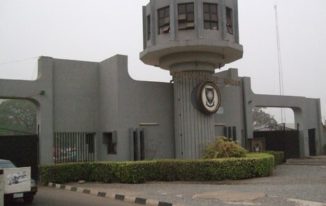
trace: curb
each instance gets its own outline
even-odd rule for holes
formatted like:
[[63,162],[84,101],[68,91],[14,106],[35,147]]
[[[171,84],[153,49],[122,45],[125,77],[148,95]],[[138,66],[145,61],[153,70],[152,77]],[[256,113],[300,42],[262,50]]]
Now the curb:
[[178,205],[166,202],[158,201],[159,200],[148,199],[140,197],[126,196],[128,195],[120,194],[110,193],[99,191],[92,189],[83,188],[79,187],[75,187],[67,185],[51,183],[49,183],[48,186],[53,188],[70,191],[75,192],[77,192],[85,194],[94,195],[98,197],[107,198],[114,200],[122,201],[130,203],[139,204],[137,205],[157,206],[178,206]]

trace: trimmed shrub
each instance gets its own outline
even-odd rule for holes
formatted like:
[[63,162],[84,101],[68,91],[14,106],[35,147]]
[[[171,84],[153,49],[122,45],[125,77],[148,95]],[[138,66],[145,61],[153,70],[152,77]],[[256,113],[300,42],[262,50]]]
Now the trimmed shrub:
[[81,180],[88,180],[91,175],[93,170],[94,170],[93,164],[81,163],[78,163],[74,164],[63,164],[52,166],[45,166],[41,167],[40,172],[40,178],[41,182],[45,182],[46,183],[51,182],[60,183],[71,182]]
[[85,180],[92,181],[96,181],[104,183],[110,183],[119,181],[120,174],[119,171],[119,163],[111,162],[110,164],[104,163],[93,163],[93,169],[90,173],[90,177],[87,179],[83,179]]
[[106,162],[92,163],[66,164],[41,167],[41,179],[42,183],[46,184],[50,182],[61,183],[74,182],[80,180],[108,183],[112,182],[129,183],[135,184],[150,181],[211,181],[231,179],[233,180],[267,176],[271,175],[274,167],[274,158],[271,154],[258,153],[256,154],[248,154],[243,158],[208,159],[206,160],[164,160],[150,161],[128,162]]
[[247,152],[247,150],[246,150],[239,145],[233,141],[228,140],[226,137],[221,137],[219,138],[218,138],[212,143],[208,145],[204,153],[204,158],[207,159],[223,158],[236,157],[245,157]]
[[283,164],[285,161],[285,153],[282,151],[267,151],[264,153],[267,153],[273,155],[275,160],[275,166]]

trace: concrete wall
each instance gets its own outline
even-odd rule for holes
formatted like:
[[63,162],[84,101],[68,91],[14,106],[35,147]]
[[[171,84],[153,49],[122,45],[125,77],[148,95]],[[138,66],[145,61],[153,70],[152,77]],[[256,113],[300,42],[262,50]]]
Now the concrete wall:
[[[142,82],[133,80],[128,76],[127,57],[118,55],[100,63],[55,59],[48,57],[40,57],[39,62],[39,72],[38,79],[34,81],[0,80],[0,98],[15,98],[32,100],[38,107],[38,122],[40,126],[40,158],[41,164],[49,164],[53,162],[52,152],[53,148],[53,136],[55,132],[85,132],[96,133],[97,156],[99,160],[130,160],[129,143],[129,128],[142,128],[145,132],[145,142],[146,158],[174,158],[173,125],[173,96],[172,85],[168,83]],[[102,132],[118,131],[118,155],[106,155],[107,148],[103,143]]]
[[[145,132],[145,156],[147,159],[158,158],[174,158],[173,128],[172,85],[167,83],[142,82],[133,80],[129,77],[126,56],[117,55],[100,63],[53,59],[54,76],[53,74],[54,84],[54,132],[85,132],[96,133],[97,160],[129,160],[131,155],[129,150],[130,142],[129,130],[133,128],[144,128]],[[107,155],[107,146],[103,141],[103,133],[117,131],[118,142],[116,155]],[[156,123],[155,126],[142,126],[147,123]]]
[[215,74],[221,92],[221,96],[222,102],[220,109],[215,116],[216,128],[216,136],[224,136],[224,127],[236,127],[237,142],[244,146],[245,146],[245,142],[244,129],[245,127],[244,122],[243,93],[243,89],[241,83],[241,79],[238,75],[237,69],[229,69],[229,70]]
[[258,94],[254,94],[251,89],[250,82],[250,78],[243,78],[245,95],[244,98],[245,99],[244,107],[247,107],[247,112],[245,112],[246,118],[245,122],[247,125],[246,127],[248,138],[250,138],[250,133],[251,135],[253,130],[252,121],[252,115],[250,115],[250,111],[255,107],[268,107],[289,108],[293,109],[295,116],[295,123],[299,124],[300,136],[300,154],[302,157],[309,156],[309,144],[308,129],[316,129],[316,134],[317,154],[322,154],[322,145],[325,140],[322,134],[322,127],[320,105],[320,100],[318,99],[290,96],[264,95]]
[[323,154],[326,155],[326,125],[323,125],[323,144],[322,142],[323,146]]
[[98,88],[99,82],[98,69],[99,63],[54,59],[54,96],[55,132],[96,132],[98,123],[98,105],[99,95]]
[[[38,106],[38,121],[40,125],[40,158],[41,164],[49,164],[53,162],[52,152],[53,148],[53,136],[55,132],[91,132],[96,134],[97,160],[130,160],[132,157],[130,129],[144,129],[145,135],[145,159],[164,158],[175,158],[174,119],[173,84],[166,83],[135,81],[128,75],[127,56],[118,55],[99,63],[65,60],[55,59],[48,57],[40,57],[39,62],[39,72],[38,79],[34,81],[0,80],[0,98],[15,98],[32,100]],[[301,156],[309,156],[308,130],[316,128],[317,153],[321,154],[326,143],[326,128],[322,127],[320,105],[320,100],[310,98],[254,94],[251,90],[250,77],[239,77],[236,68],[214,74],[214,78],[220,88],[222,99],[221,109],[215,116],[215,136],[224,135],[224,127],[236,127],[237,141],[245,146],[248,139],[252,138],[253,132],[251,108],[258,107],[288,107],[294,110],[296,122],[300,124],[300,134]],[[117,131],[117,155],[107,155],[107,146],[103,140],[103,133]]]
[[118,155],[110,155],[106,154],[106,145],[102,144],[101,137],[99,143],[100,159],[121,160],[126,160],[130,159],[130,152],[129,147],[130,141],[129,129],[143,128],[145,132],[145,155],[146,159],[161,158],[174,158],[173,109],[173,89],[171,84],[167,83],[150,82],[136,81],[130,78],[127,67],[127,57],[118,55],[100,63],[100,112],[101,126],[100,131],[103,132],[117,131],[118,135]]
[[[99,63],[86,62],[55,59],[53,63],[54,71],[54,105],[55,123],[54,132],[85,132],[96,133],[97,157],[100,160],[130,160],[130,153],[129,149],[130,141],[129,129],[134,128],[145,128],[145,157],[149,159],[156,158],[174,158],[173,139],[173,126],[172,85],[167,83],[142,82],[132,80],[129,76],[127,66],[127,57],[118,55]],[[103,133],[117,131],[118,142],[117,147],[117,155],[107,155],[107,146],[103,141]],[[147,123],[158,123],[154,126],[150,126],[146,127]]]

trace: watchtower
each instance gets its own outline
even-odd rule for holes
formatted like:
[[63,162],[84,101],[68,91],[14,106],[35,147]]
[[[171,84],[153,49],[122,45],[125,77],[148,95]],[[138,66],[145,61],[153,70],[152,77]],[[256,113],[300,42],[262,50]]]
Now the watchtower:
[[205,145],[214,137],[214,114],[218,111],[221,101],[219,89],[214,79],[215,69],[242,58],[243,52],[243,47],[239,44],[238,9],[238,5],[237,0],[151,0],[150,3],[143,7],[144,37],[144,51],[140,53],[140,58],[144,63],[169,70],[173,77],[174,85],[175,138],[176,158],[185,159],[192,159],[199,158]]

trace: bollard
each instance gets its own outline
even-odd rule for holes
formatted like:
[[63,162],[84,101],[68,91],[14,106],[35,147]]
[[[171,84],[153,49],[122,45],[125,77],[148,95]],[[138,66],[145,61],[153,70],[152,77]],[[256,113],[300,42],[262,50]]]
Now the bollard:
[[4,179],[3,170],[0,170],[0,206],[4,206]]

